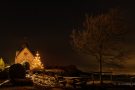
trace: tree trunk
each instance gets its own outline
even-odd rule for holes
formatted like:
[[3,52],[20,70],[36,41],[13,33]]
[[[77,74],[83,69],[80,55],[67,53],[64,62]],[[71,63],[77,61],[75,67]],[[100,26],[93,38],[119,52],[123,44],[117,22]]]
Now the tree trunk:
[[100,55],[99,63],[99,67],[100,79],[100,84],[101,86],[103,82],[102,77],[102,55]]
[[103,45],[101,44],[98,46],[100,47],[99,56],[99,67],[100,79],[100,85],[104,84],[103,83],[102,74],[102,53]]

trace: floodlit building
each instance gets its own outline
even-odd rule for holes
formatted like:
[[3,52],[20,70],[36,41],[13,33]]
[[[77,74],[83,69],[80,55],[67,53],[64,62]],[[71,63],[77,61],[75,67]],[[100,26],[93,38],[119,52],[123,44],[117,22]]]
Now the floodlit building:
[[38,52],[37,51],[35,55],[30,49],[29,49],[27,45],[24,45],[20,50],[16,51],[15,62],[15,63],[19,63],[23,65],[27,63],[28,65],[29,63],[30,68],[29,66],[30,70],[37,69],[43,69],[44,68],[42,62],[41,64],[40,56]]

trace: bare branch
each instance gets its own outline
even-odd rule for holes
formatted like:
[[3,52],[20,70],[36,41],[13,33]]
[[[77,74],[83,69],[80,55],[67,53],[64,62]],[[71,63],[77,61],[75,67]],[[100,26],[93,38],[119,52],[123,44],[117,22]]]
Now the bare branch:
[[[122,60],[125,54],[121,53],[123,52],[122,49],[124,48],[121,48],[123,44],[122,41],[122,39],[126,33],[126,25],[123,23],[125,23],[121,13],[116,9],[112,9],[114,10],[111,10],[107,13],[102,14],[97,16],[90,16],[86,15],[85,21],[83,23],[83,29],[79,30],[73,30],[72,34],[71,35],[72,40],[72,44],[77,51],[82,53],[95,56],[98,61],[101,60],[105,61],[107,60],[111,62],[114,61],[121,63],[121,58]],[[114,62],[113,64],[115,64]]]

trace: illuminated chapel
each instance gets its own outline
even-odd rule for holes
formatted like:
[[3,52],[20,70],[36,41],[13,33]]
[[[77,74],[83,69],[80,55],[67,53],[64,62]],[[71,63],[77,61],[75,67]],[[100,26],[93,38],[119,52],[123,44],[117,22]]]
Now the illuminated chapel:
[[39,69],[44,69],[42,62],[41,64],[40,56],[38,52],[38,51],[35,53],[30,50],[27,45],[23,45],[23,46],[20,50],[16,51],[15,62],[15,63],[19,63],[23,65],[27,63],[28,65],[29,63],[29,68],[30,70]]

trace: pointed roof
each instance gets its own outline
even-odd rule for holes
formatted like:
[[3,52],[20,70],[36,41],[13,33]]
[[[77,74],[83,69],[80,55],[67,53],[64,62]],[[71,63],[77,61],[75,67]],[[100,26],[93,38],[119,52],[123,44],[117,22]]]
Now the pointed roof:
[[16,56],[16,57],[25,49],[26,49],[34,56],[36,52],[35,51],[31,51],[28,47],[23,47],[25,48],[21,48],[18,52]]
[[22,42],[21,43],[21,47],[19,47],[17,51],[17,55],[15,56],[18,56],[22,50],[24,50],[26,47],[34,56],[36,52],[30,49],[29,44],[28,38],[26,37],[24,37]]
[[21,41],[21,46],[18,50],[20,51],[25,48],[27,48],[25,47],[29,48],[29,42],[27,37],[24,37],[22,43]]

